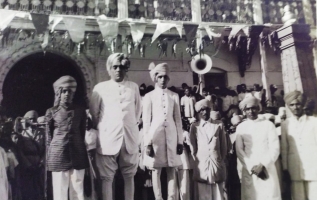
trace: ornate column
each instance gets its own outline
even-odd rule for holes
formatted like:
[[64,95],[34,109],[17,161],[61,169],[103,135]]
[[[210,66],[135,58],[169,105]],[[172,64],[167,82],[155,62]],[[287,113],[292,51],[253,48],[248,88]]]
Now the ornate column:
[[118,17],[119,19],[123,19],[128,18],[128,0],[119,0],[117,1],[118,3]]
[[310,97],[317,100],[317,82],[316,75],[314,67],[314,62],[311,37],[309,36],[310,30],[310,26],[305,24],[290,24],[292,25],[287,25],[277,30],[277,37],[280,42],[281,58],[282,70],[284,89],[285,93],[292,92],[290,91],[298,90],[303,92]]

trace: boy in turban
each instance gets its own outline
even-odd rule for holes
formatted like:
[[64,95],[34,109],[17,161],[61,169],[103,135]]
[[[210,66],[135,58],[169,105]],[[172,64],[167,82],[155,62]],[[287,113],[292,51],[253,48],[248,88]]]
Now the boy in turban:
[[227,146],[227,142],[224,127],[222,122],[218,120],[214,120],[210,118],[211,103],[208,99],[204,99],[199,101],[195,105],[195,109],[198,114],[199,120],[191,125],[190,132],[190,147],[192,155],[194,158],[194,176],[193,174],[194,179],[197,183],[198,187],[198,199],[201,200],[224,200],[224,182],[226,178],[226,170],[225,161],[228,151]]
[[247,97],[242,100],[239,105],[240,108],[246,115],[248,119],[239,124],[236,130],[236,149],[237,155],[243,167],[242,169],[241,192],[241,199],[246,200],[281,200],[280,188],[275,163],[279,155],[279,140],[273,123],[269,121],[258,117],[260,103],[258,99],[252,96],[251,97]]
[[67,200],[69,195],[69,199],[84,200],[83,182],[84,180],[85,168],[89,168],[88,158],[84,138],[85,138],[86,122],[86,115],[85,108],[77,106],[72,103],[77,84],[75,79],[70,76],[61,76],[53,85],[55,93],[55,98],[54,107],[48,109],[45,116],[47,124],[46,132],[48,153],[47,154],[47,167],[48,171],[52,171],[53,187],[53,194],[54,200]]
[[168,200],[175,199],[175,189],[176,185],[175,168],[182,165],[180,154],[182,154],[183,148],[183,135],[181,117],[180,111],[179,98],[177,94],[167,89],[167,85],[170,79],[170,75],[169,66],[164,62],[155,66],[152,62],[150,65],[150,74],[151,78],[155,84],[155,88],[153,91],[146,94],[143,101],[143,111],[144,145],[146,149],[146,154],[144,160],[144,165],[154,170],[152,174],[153,188],[156,200],[162,200],[161,185],[160,177],[162,168],[166,168],[168,185]]
[[107,62],[107,70],[112,80],[99,83],[94,87],[90,101],[90,111],[93,123],[93,127],[99,131],[97,139],[96,158],[96,162],[102,183],[102,195],[104,200],[113,200],[112,189],[114,177],[119,166],[124,180],[124,195],[126,200],[133,200],[134,192],[134,177],[136,173],[138,165],[139,149],[139,135],[138,124],[141,114],[141,99],[138,86],[136,83],[126,80],[126,74],[130,65],[130,62],[126,55],[121,53],[114,53],[109,56]]
[[317,199],[317,154],[316,156],[317,148],[317,118],[313,116],[307,116],[304,112],[304,107],[306,98],[305,95],[298,91],[294,91],[285,95],[284,99],[286,104],[293,115],[285,120],[281,125],[282,139],[282,161],[285,179],[289,181],[291,180],[291,187],[292,199],[296,200],[309,199]]

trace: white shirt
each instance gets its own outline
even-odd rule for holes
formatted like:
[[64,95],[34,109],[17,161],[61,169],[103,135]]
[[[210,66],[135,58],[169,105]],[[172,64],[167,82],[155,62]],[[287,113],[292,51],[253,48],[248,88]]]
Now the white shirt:
[[194,117],[194,106],[196,102],[195,97],[191,96],[187,97],[189,96],[184,95],[181,99],[181,106],[184,106],[184,113],[185,117]]
[[94,125],[99,131],[97,142],[97,152],[104,155],[114,155],[119,152],[124,138],[127,150],[130,154],[138,152],[138,142],[139,140],[138,123],[141,113],[141,99],[138,86],[136,83],[129,81],[116,82],[111,80],[97,84],[94,88],[90,102],[90,111]]

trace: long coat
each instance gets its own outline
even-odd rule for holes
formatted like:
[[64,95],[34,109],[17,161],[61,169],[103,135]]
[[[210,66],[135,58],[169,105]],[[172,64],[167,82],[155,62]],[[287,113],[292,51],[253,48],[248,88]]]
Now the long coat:
[[[259,118],[255,120],[247,120],[238,125],[236,131],[237,135],[236,142],[236,151],[239,159],[243,166],[242,172],[241,189],[241,199],[246,200],[281,200],[281,196],[279,182],[277,173],[275,163],[280,153],[279,140],[273,123],[267,120]],[[251,171],[254,166],[260,164],[264,165],[267,172],[268,178],[263,180],[255,175],[251,175]]]
[[145,95],[143,102],[143,113],[144,143],[145,147],[149,145],[153,145],[154,151],[154,158],[145,155],[144,161],[144,165],[150,167],[176,167],[182,164],[181,160],[180,155],[177,155],[177,144],[183,144],[183,139],[181,117],[180,111],[179,98],[177,94],[167,89],[156,88],[156,89],[149,93]]
[[225,181],[226,177],[226,171],[225,160],[228,151],[228,147],[226,138],[226,134],[224,130],[223,124],[219,121],[213,121],[200,121],[192,124],[190,131],[190,141],[192,148],[191,148],[195,155],[195,160],[193,164],[194,174],[194,180],[204,183],[211,184]]
[[47,110],[46,115],[47,128],[46,132],[47,136],[47,148],[48,146],[47,159],[48,171],[58,172],[61,171],[66,171],[72,169],[84,169],[89,167],[88,157],[84,140],[85,140],[86,120],[86,113],[84,108],[75,106],[63,107],[65,106],[56,106]]
[[317,154],[316,156],[317,148],[317,117],[304,115],[298,119],[294,117],[289,118],[281,124],[282,140],[282,154],[283,168],[289,171],[292,181],[317,181]]

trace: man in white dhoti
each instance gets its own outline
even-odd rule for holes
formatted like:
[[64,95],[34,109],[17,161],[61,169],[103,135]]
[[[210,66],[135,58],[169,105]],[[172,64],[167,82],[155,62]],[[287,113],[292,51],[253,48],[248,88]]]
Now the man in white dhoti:
[[280,152],[278,137],[273,123],[267,120],[258,118],[259,106],[259,100],[254,97],[249,97],[242,100],[239,105],[240,109],[244,111],[248,119],[237,126],[236,133],[237,133],[236,144],[236,151],[239,159],[243,166],[242,172],[241,189],[241,199],[246,200],[281,200],[280,188],[275,163]]
[[194,168],[194,179],[198,184],[198,200],[224,200],[224,182],[226,178],[226,168],[225,161],[227,154],[228,150],[227,145],[226,135],[223,124],[220,120],[214,120],[210,118],[210,114],[211,104],[207,99],[203,99],[195,104],[195,109],[199,116],[199,121],[192,124],[190,130],[190,141],[189,145],[191,149],[192,155],[195,160],[193,168]]
[[290,176],[291,184],[292,200],[313,200],[317,199],[317,123],[317,118],[313,116],[308,116],[304,114],[303,107],[305,103],[305,97],[300,91],[294,91],[285,95],[284,100],[293,115],[292,117],[286,119],[281,125],[282,139],[282,143],[281,147],[282,151],[282,160],[285,179]]
[[96,162],[102,183],[102,195],[104,200],[113,200],[112,189],[114,177],[119,166],[124,179],[124,195],[126,200],[133,200],[134,192],[134,177],[136,173],[138,165],[139,151],[138,142],[139,144],[139,135],[138,124],[141,114],[141,99],[138,86],[136,83],[126,80],[126,74],[128,70],[130,62],[126,55],[119,53],[114,53],[109,56],[107,62],[107,70],[112,80],[99,83],[94,87],[90,103],[90,111],[94,125],[99,131],[97,139],[96,158]]
[[169,81],[169,67],[165,62],[157,65],[151,64],[150,67],[150,71],[151,79],[156,83],[155,90],[146,94],[143,103],[143,117],[144,145],[146,149],[146,154],[144,158],[144,165],[152,169],[152,176],[153,188],[156,200],[163,200],[161,190],[161,184],[160,177],[162,168],[166,168],[168,185],[168,200],[174,200],[175,198],[176,181],[175,172],[175,168],[182,165],[180,154],[183,152],[183,135],[180,110],[179,99],[177,94],[167,89],[167,85]]

